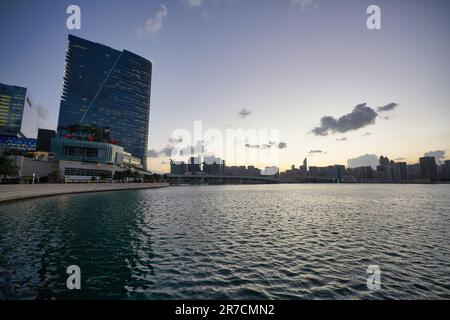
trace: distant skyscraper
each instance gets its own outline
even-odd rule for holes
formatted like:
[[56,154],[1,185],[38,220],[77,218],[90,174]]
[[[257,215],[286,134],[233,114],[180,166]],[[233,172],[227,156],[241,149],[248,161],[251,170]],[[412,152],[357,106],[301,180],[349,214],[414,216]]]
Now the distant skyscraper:
[[345,166],[343,165],[336,165],[334,166],[335,170],[335,178],[338,182],[342,182],[345,174]]
[[300,166],[300,175],[304,177],[306,177],[308,170],[307,162],[307,158],[305,158],[303,162],[303,164],[304,165]]
[[394,180],[399,181],[403,181],[407,180],[407,163],[405,162],[397,162],[399,163],[395,163],[393,167],[394,173]]
[[435,157],[423,157],[421,158],[420,159],[420,165],[422,177],[424,179],[428,179],[431,181],[436,181],[437,179],[437,167]]
[[450,179],[450,160],[447,160],[443,163],[445,164],[446,176],[447,179]]
[[129,51],[119,51],[106,46],[69,35],[69,40],[66,57],[66,64],[58,124],[58,134],[62,127],[78,124],[111,128],[111,138],[117,141],[125,150],[144,160],[146,154],[148,141],[151,83],[152,66],[151,62]]
[[38,112],[31,99],[26,88],[10,85],[0,83],[0,135],[20,137],[21,138],[37,138],[38,122]]

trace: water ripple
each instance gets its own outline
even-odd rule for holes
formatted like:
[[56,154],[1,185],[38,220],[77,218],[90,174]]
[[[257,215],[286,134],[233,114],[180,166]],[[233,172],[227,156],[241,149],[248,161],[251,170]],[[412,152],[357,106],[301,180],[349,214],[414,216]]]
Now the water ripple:
[[[164,189],[61,196],[0,205],[0,298],[39,299],[110,299],[426,299],[450,299],[450,293],[450,191],[449,185],[278,185],[274,186],[177,187]],[[66,267],[73,264],[79,265],[82,271],[82,291],[69,291],[66,287]],[[366,268],[372,264],[379,265],[382,272],[382,289],[377,291],[368,290]]]

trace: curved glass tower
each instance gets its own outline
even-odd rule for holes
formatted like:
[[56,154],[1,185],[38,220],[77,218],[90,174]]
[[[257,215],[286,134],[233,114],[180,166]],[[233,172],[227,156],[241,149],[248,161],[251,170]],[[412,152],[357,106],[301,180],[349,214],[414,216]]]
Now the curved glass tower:
[[61,97],[58,129],[78,124],[110,128],[110,134],[113,139],[128,152],[144,160],[148,142],[152,66],[151,62],[137,55],[125,50],[119,51],[106,46],[69,35],[69,41],[67,51],[63,89]]

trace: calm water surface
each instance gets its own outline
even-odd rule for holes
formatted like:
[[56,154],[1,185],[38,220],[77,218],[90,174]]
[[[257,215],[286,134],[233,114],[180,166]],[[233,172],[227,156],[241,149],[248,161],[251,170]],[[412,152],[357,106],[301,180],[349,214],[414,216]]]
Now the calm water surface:
[[[154,190],[98,193],[52,197],[0,205],[0,298],[41,299],[91,298],[100,299],[366,299],[400,298],[413,299],[450,298],[450,185],[314,185],[301,185],[177,187]],[[66,267],[74,264],[81,267],[82,291],[66,289]],[[374,264],[380,266],[382,286],[378,291],[368,290],[366,268]]]

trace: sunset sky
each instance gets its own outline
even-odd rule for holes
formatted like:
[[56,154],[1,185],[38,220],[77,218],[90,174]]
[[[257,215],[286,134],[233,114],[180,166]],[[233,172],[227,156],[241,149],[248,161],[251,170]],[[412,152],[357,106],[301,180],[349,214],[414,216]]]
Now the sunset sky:
[[[151,60],[153,65],[150,131],[149,141],[150,169],[166,172],[168,159],[162,152],[175,143],[169,139],[173,131],[182,127],[193,132],[194,121],[202,121],[204,129],[279,129],[279,140],[270,148],[279,152],[281,169],[288,169],[293,163],[298,167],[306,156],[310,165],[347,164],[347,160],[367,154],[383,155],[412,163],[427,152],[440,150],[450,154],[450,1],[380,0],[149,0],[44,1],[2,0],[0,4],[0,82],[28,87],[35,102],[48,108],[48,115],[42,114],[41,126],[56,129],[63,78],[65,53],[68,33],[121,50],[126,49]],[[75,3],[81,7],[81,30],[67,30],[66,25],[66,7]],[[368,30],[366,8],[374,3],[381,8],[381,30]]]

